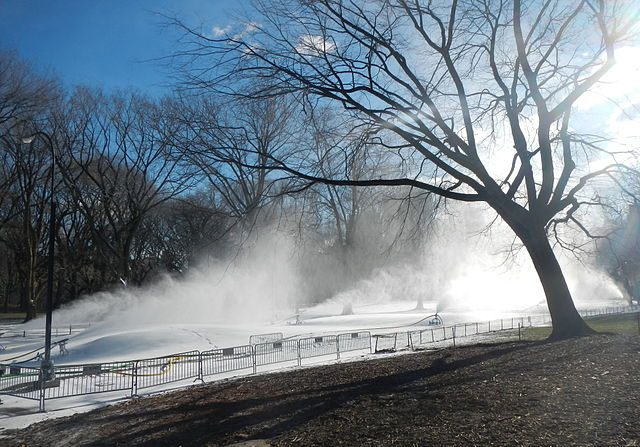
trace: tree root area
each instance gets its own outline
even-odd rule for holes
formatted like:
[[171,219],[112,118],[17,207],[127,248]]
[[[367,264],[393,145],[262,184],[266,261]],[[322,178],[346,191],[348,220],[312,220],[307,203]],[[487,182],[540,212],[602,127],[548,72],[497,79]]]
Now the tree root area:
[[233,444],[248,446],[325,446],[544,445],[604,445],[640,446],[640,338],[620,335],[596,335],[553,342],[514,342],[468,346],[437,351],[417,353],[254,376],[201,385],[169,393],[136,399],[83,414],[38,423],[13,434],[7,445],[40,446],[221,446]]

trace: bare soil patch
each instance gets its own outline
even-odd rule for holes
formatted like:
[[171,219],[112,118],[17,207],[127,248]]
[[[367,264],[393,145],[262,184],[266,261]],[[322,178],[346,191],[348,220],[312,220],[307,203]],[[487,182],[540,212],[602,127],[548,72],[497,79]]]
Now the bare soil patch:
[[142,398],[79,415],[37,423],[17,433],[5,445],[46,446],[208,446],[240,445],[307,446],[556,445],[640,445],[640,336],[598,335],[550,343],[514,342],[470,346],[262,375],[203,385],[166,394]]

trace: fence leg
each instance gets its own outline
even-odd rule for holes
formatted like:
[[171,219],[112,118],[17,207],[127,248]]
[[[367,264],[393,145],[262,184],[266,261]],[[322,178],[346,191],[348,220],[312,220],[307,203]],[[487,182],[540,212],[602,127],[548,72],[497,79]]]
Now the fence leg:
[[521,338],[521,326],[519,322],[518,325],[518,339],[519,341],[523,340]]
[[372,338],[372,337],[371,333],[368,334],[369,340],[369,347],[370,353],[373,353]]
[[466,338],[467,334],[467,323],[465,323],[464,326],[464,335]]
[[198,355],[198,377],[193,381],[199,381],[203,383],[204,383],[203,374],[203,364],[202,353],[199,352]]
[[488,332],[491,332],[491,321],[489,321],[488,324]]
[[296,344],[297,348],[297,362],[298,366],[301,366],[301,356],[300,345],[300,341],[298,340]]
[[452,334],[453,346],[455,349],[456,345],[456,328],[454,325],[452,328]]
[[39,394],[39,411],[41,412],[46,412],[45,405],[46,398],[45,393],[44,374],[43,370],[40,371],[39,383],[40,387]]
[[137,361],[133,363],[132,386],[131,391],[131,398],[138,397],[137,391],[138,383],[137,385],[138,373],[138,363]]
[[501,326],[500,330],[503,330],[504,328],[504,326],[503,319],[500,320]]
[[251,346],[252,358],[253,370],[253,374],[256,374],[257,372],[257,355],[255,349],[255,345],[253,346]]
[[337,360],[341,359],[340,358],[339,340],[339,338],[340,337],[336,336],[336,350]]

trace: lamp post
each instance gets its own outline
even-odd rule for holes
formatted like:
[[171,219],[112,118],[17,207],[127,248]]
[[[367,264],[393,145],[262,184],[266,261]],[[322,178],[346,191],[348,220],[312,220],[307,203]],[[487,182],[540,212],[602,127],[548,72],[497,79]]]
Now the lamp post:
[[56,212],[56,205],[54,192],[56,159],[53,143],[50,136],[46,132],[38,131],[28,137],[23,138],[22,142],[26,144],[31,144],[37,136],[45,139],[50,148],[52,160],[51,164],[50,187],[50,210],[49,233],[48,258],[48,271],[47,284],[46,307],[45,340],[45,353],[44,358],[41,363],[42,376],[44,381],[48,381],[54,379],[54,370],[53,363],[51,359],[51,334],[53,303],[54,259],[56,224],[55,226]]

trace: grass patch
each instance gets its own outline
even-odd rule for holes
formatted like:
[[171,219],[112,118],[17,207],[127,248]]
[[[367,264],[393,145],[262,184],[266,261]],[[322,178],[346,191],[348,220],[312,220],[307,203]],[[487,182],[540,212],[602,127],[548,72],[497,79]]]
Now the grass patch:
[[[640,334],[639,313],[634,313],[613,315],[606,315],[584,318],[588,325],[597,332],[603,332],[632,335],[636,335]],[[522,334],[524,340],[539,340],[547,338],[551,333],[551,327],[533,327],[523,329]]]

